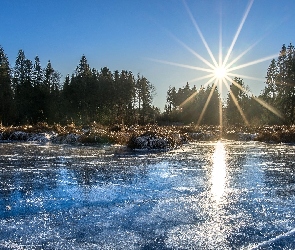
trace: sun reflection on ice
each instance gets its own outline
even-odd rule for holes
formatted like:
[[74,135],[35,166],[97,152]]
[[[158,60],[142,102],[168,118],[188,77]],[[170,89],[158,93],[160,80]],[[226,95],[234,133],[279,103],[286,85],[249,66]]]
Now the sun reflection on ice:
[[216,202],[220,201],[224,194],[226,183],[226,155],[226,151],[224,145],[225,144],[220,141],[219,140],[216,144],[214,154],[212,155],[212,159],[213,163],[211,175],[211,184],[212,184],[211,188],[211,192],[213,197]]

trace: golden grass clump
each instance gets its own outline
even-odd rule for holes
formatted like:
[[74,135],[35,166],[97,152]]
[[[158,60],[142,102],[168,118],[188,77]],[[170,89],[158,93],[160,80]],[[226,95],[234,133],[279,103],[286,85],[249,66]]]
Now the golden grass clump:
[[127,126],[123,125],[104,126],[94,122],[90,124],[82,126],[78,126],[73,123],[63,126],[59,124],[50,125],[44,122],[33,125],[12,126],[6,127],[0,124],[0,140],[29,140],[36,135],[50,134],[51,138],[50,141],[60,143],[81,143],[85,144],[98,143],[106,143],[126,145],[136,149],[138,142],[145,144],[149,143],[150,147],[176,147],[189,141],[198,140],[217,140],[221,138],[233,140],[253,140],[268,142],[274,142],[295,143],[295,126],[271,126],[251,127],[231,126],[222,128],[219,126],[197,126],[193,124],[184,126],[160,126],[153,124],[149,124],[144,126],[136,125]]

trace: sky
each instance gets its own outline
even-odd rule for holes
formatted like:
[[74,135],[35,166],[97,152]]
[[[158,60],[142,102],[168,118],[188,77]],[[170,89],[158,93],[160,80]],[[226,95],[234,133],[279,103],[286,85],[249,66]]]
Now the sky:
[[[85,55],[91,68],[100,69],[107,66],[111,71],[120,70],[132,71],[134,75],[140,74],[147,78],[156,88],[156,94],[153,104],[163,110],[166,102],[167,90],[171,87],[181,88],[187,83],[198,88],[205,84],[207,80],[193,81],[207,73],[191,67],[209,68],[200,58],[203,58],[212,64],[212,60],[208,52],[207,46],[218,62],[218,55],[221,50],[224,59],[228,51],[232,47],[228,62],[234,59],[250,47],[252,48],[232,66],[236,66],[266,58],[262,62],[239,69],[234,72],[251,78],[243,78],[244,82],[255,95],[259,95],[265,86],[265,80],[266,72],[272,58],[276,58],[283,44],[295,44],[295,34],[294,30],[295,16],[295,0],[185,0],[110,0],[106,1],[98,0],[12,0],[0,0],[0,43],[8,57],[13,68],[19,48],[25,51],[26,58],[33,60],[38,55],[44,68],[50,59],[54,69],[60,72],[64,81],[65,76],[74,72],[82,56]],[[236,36],[235,43],[231,43]]]

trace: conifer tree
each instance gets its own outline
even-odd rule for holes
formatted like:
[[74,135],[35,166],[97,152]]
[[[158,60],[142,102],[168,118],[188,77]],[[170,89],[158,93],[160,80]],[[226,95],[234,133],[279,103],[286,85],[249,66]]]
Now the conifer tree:
[[283,104],[284,110],[287,118],[287,122],[290,124],[294,124],[295,120],[295,51],[294,47],[291,43],[287,48],[286,63],[286,77],[285,82],[286,80],[285,87],[285,95],[281,103]]
[[0,97],[0,124],[8,125],[13,123],[14,111],[13,92],[12,90],[11,75],[8,58],[7,57],[5,53],[3,48],[0,45]]
[[45,117],[49,123],[52,123],[59,120],[57,119],[60,118],[61,114],[60,105],[61,105],[60,98],[60,77],[61,79],[60,73],[53,68],[51,63],[50,60],[49,60],[45,69],[44,68],[45,75],[44,73],[43,92],[45,104],[44,108],[45,116]]
[[[271,105],[276,107],[285,117],[284,123],[289,124],[294,124],[295,120],[295,50],[293,45],[291,43],[287,48],[284,43],[281,49],[277,61],[273,59],[268,69],[266,79],[266,83],[267,85],[263,91],[262,98],[268,102]],[[272,115],[269,111],[265,111],[266,119],[268,123],[280,123],[283,121],[278,118],[273,114]]]
[[266,82],[265,83],[267,84],[264,90],[263,95],[265,100],[270,102],[275,100],[277,95],[277,82],[278,72],[277,68],[276,61],[277,60],[273,59],[267,70]]
[[137,104],[139,119],[140,124],[145,124],[153,120],[153,115],[154,115],[153,111],[152,104],[153,97],[155,93],[155,87],[143,76],[138,76],[137,75],[136,88]]
[[176,100],[175,102],[176,96],[176,91],[175,87],[168,86],[170,87],[169,88],[167,92],[166,101],[166,106],[165,111],[168,115],[169,114],[176,108]]
[[23,50],[19,50],[18,55],[16,59],[13,75],[13,82],[15,94],[16,109],[17,113],[17,118],[16,122],[21,124],[32,123],[33,121],[34,106],[33,99],[33,91],[32,70],[33,66],[31,61],[26,58]]
[[36,56],[34,61],[32,73],[33,89],[33,93],[34,107],[33,122],[36,123],[42,121],[46,120],[45,119],[44,113],[45,103],[44,104],[45,98],[43,88],[44,76],[44,72],[41,66],[40,60],[38,56]]
[[[243,80],[240,78],[234,77],[233,82],[230,86],[230,92],[228,93],[226,111],[227,122],[231,125],[244,124],[243,115],[241,114],[245,114],[246,108],[247,98],[248,98],[244,91],[240,88],[245,88]],[[239,85],[240,87],[236,86]]]
[[[206,103],[208,99],[208,104],[206,110],[204,114],[203,120],[201,120],[201,124],[212,125],[219,125],[220,120],[219,117],[220,114],[219,113],[220,111],[219,106],[221,102],[220,100],[220,96],[216,85],[214,84],[210,85],[206,88],[205,95]],[[211,94],[211,98],[210,96]]]

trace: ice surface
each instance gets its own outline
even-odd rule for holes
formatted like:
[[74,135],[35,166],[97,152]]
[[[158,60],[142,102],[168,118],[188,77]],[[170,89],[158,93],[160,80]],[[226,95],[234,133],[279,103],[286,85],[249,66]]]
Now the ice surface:
[[251,142],[240,143],[231,141],[222,141],[224,149],[221,166],[226,168],[226,175],[220,175],[223,191],[219,200],[214,197],[212,180],[217,178],[216,173],[213,179],[213,168],[218,168],[218,157],[211,157],[218,153],[218,142],[194,143],[173,151],[136,153],[116,147],[100,147],[26,143],[0,143],[0,249],[253,249],[294,249],[295,207],[295,177],[293,145],[280,145]]

